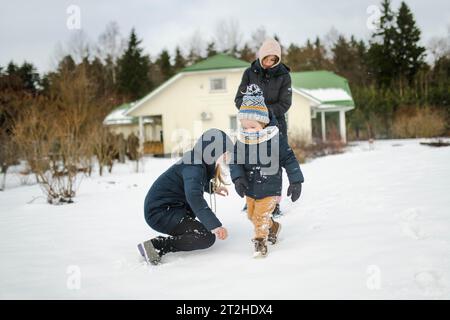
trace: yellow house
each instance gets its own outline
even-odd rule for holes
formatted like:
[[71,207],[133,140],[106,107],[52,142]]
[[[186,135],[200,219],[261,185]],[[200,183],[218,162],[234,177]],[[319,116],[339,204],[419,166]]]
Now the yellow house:
[[[128,123],[123,125],[116,119],[114,124],[105,120],[105,124],[113,126],[116,132],[134,125],[134,130],[140,138],[141,143],[148,141],[162,141],[164,154],[178,153],[192,146],[193,142],[206,130],[210,128],[219,128],[231,136],[235,136],[239,125],[236,117],[237,111],[234,102],[235,95],[245,69],[249,67],[249,63],[234,58],[224,54],[218,54],[184,69],[137,102],[115,110],[116,118],[123,119],[128,119]],[[288,132],[289,136],[299,137],[309,142],[312,142],[312,120],[317,114],[321,114],[322,123],[322,138],[326,139],[325,126],[325,112],[338,112],[340,121],[340,132],[342,140],[346,140],[345,125],[345,112],[354,108],[353,102],[347,81],[331,72],[325,71],[315,71],[311,72],[291,72],[293,94],[292,105],[287,114]]]

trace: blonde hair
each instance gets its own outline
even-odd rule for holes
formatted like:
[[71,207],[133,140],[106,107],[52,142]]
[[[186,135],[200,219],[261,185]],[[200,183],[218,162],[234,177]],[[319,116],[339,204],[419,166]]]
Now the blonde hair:
[[226,183],[226,182],[223,177],[222,174],[220,166],[220,164],[216,164],[215,172],[213,182],[213,190],[211,191],[215,192],[218,187],[225,185],[229,185],[229,183]]

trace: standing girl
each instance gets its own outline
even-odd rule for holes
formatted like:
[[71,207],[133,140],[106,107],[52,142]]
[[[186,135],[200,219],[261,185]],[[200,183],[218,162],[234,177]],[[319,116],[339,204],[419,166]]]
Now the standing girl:
[[[244,71],[241,83],[237,91],[235,98],[235,104],[238,110],[241,106],[244,93],[249,85],[255,84],[263,91],[265,102],[267,107],[274,115],[281,135],[283,135],[287,138],[287,125],[285,115],[292,103],[292,93],[290,72],[290,68],[281,62],[281,46],[275,39],[267,39],[262,45],[259,50],[257,59],[252,62],[251,66]],[[281,197],[278,197],[276,207],[275,205],[273,215],[277,216],[281,214],[279,204]],[[244,210],[248,207],[245,205]]]

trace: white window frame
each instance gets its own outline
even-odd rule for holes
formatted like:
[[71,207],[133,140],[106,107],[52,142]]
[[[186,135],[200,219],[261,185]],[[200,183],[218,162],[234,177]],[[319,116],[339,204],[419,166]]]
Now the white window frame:
[[[209,80],[209,85],[210,93],[222,93],[227,91],[226,78],[227,77],[210,77]],[[222,89],[213,89],[212,84],[214,80],[222,80],[224,85],[224,88]]]

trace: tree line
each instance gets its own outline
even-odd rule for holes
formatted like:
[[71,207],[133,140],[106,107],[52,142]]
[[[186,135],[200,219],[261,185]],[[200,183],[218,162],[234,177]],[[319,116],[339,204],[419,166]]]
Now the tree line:
[[[146,52],[136,30],[132,29],[126,39],[121,35],[117,22],[110,22],[95,43],[89,43],[81,32],[73,38],[66,49],[59,53],[54,70],[39,75],[32,63],[24,62],[20,65],[12,61],[5,66],[0,66],[0,157],[2,172],[19,159],[26,159],[37,167],[45,159],[42,169],[52,167],[66,174],[94,155],[103,166],[111,160],[100,153],[111,152],[111,139],[102,124],[104,117],[119,104],[138,100],[184,68],[221,52],[249,62],[254,60],[259,47],[269,35],[263,26],[250,33],[250,40],[244,41],[237,21],[231,20],[218,23],[213,37],[206,41],[198,31],[190,37],[185,45],[178,45],[172,52],[165,48],[153,57]],[[450,125],[450,25],[447,37],[433,39],[426,48],[421,45],[421,32],[408,5],[403,1],[397,10],[393,9],[389,0],[382,0],[380,19],[369,40],[357,39],[354,35],[344,36],[334,29],[324,36],[308,40],[303,44],[291,43],[286,45],[277,35],[270,35],[282,43],[282,60],[294,71],[330,70],[346,78],[349,82],[356,108],[348,113],[348,140],[357,139],[430,136],[449,135]],[[63,169],[54,166],[67,162],[67,167]],[[314,130],[319,131],[319,123],[313,122]]]

